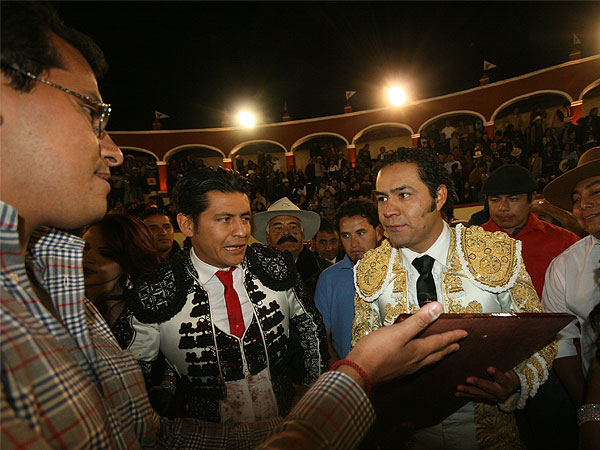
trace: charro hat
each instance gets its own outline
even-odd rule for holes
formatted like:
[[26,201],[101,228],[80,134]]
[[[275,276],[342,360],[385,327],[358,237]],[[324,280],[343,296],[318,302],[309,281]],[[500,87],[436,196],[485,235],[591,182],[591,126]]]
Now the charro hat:
[[267,211],[257,213],[253,216],[252,223],[252,233],[253,237],[263,244],[267,244],[266,235],[266,230],[269,223],[272,219],[278,216],[292,216],[298,218],[302,225],[304,233],[304,240],[310,240],[316,234],[320,226],[320,217],[316,212],[301,210],[290,200],[285,196],[272,204]]
[[553,205],[545,199],[540,199],[533,201],[530,208],[533,213],[537,215],[541,213],[548,215],[561,224],[565,228],[582,237],[587,234],[581,227],[571,213]]
[[559,170],[563,173],[571,169],[576,167],[576,163],[574,160],[570,159],[563,159],[559,164]]
[[531,172],[527,169],[521,166],[510,164],[501,166],[490,174],[488,178],[483,185],[482,192],[487,195],[507,195],[533,192],[538,188],[537,181]]
[[543,192],[544,197],[551,203],[558,207],[568,211],[572,210],[572,193],[576,184],[585,179],[596,176],[600,176],[600,145],[588,150],[581,155],[577,167],[568,171],[556,178],[547,185]]

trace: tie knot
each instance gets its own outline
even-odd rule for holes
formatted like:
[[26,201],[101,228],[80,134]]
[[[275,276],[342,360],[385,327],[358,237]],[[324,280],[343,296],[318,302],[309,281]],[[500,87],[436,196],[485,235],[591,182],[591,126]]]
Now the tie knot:
[[421,274],[427,273],[431,273],[432,268],[435,261],[434,258],[427,255],[422,256],[413,260],[412,264],[417,270]]
[[227,286],[231,286],[233,285],[233,281],[232,274],[234,269],[235,271],[235,268],[231,268],[233,269],[220,270],[215,273],[216,277],[221,281],[223,285]]

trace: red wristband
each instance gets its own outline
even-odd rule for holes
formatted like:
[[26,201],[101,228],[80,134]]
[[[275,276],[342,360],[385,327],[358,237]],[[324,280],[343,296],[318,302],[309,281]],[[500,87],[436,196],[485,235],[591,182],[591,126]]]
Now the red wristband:
[[368,375],[359,365],[352,361],[347,359],[337,361],[332,365],[330,370],[333,371],[342,365],[346,365],[355,369],[357,373],[361,376],[365,384],[365,390],[368,396],[371,394],[372,387],[370,379]]

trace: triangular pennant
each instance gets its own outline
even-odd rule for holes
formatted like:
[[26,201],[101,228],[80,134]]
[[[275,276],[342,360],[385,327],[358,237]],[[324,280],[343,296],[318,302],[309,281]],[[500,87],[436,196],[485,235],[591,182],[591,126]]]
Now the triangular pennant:
[[493,68],[496,68],[496,65],[488,61],[484,60],[484,71],[486,71]]

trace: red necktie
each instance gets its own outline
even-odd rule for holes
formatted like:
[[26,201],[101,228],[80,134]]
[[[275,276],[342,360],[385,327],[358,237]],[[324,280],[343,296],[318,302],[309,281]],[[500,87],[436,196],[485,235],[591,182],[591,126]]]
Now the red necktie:
[[245,328],[240,301],[238,295],[233,286],[233,280],[232,273],[235,268],[230,269],[232,270],[220,270],[216,272],[216,275],[223,284],[225,289],[224,292],[230,328],[230,333],[241,339],[244,333]]

